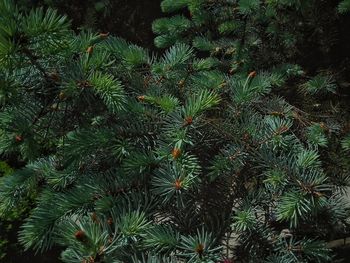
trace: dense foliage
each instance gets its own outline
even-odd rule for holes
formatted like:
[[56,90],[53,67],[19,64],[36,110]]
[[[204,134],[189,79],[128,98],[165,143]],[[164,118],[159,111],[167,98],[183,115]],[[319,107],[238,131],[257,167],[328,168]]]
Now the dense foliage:
[[[349,172],[350,131],[349,108],[345,88],[339,85],[341,76],[328,67],[308,76],[298,63],[302,45],[317,44],[326,57],[332,45],[329,22],[334,15],[345,14],[350,7],[344,0],[329,10],[327,1],[191,0],[164,0],[160,8],[170,16],[154,21],[155,45],[166,49],[161,56],[154,55],[145,49],[108,34],[84,30],[77,34],[71,30],[69,20],[52,9],[37,8],[23,13],[9,0],[0,0],[0,154],[22,166],[0,180],[0,213],[5,215],[31,201],[34,205],[19,234],[19,240],[25,248],[42,252],[57,246],[65,248],[60,257],[63,262],[231,262],[324,262],[332,262],[333,252],[327,246],[328,241],[348,234],[349,208],[345,193],[350,183]],[[306,41],[311,31],[314,42]]]

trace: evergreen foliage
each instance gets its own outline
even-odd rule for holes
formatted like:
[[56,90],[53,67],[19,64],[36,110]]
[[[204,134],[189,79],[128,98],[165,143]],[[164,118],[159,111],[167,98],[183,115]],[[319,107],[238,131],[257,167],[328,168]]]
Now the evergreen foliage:
[[[333,254],[326,241],[348,234],[349,207],[346,192],[349,183],[349,156],[350,146],[348,105],[340,100],[336,107],[332,104],[342,93],[330,71],[307,77],[299,65],[291,63],[305,34],[293,31],[299,23],[298,17],[306,18],[315,5],[315,1],[197,0],[164,0],[161,5],[163,11],[169,13],[178,12],[174,16],[157,20],[153,25],[156,46],[167,49],[160,57],[117,37],[85,31],[74,33],[67,18],[50,9],[34,9],[27,13],[20,12],[10,0],[0,0],[0,155],[23,162],[25,166],[0,179],[0,213],[5,214],[34,197],[34,205],[19,234],[19,239],[24,248],[42,252],[58,246],[65,248],[61,255],[62,262],[134,262],[229,262],[235,258],[242,262],[331,262]],[[285,95],[290,88],[299,100]]]
[[338,11],[343,14],[346,13],[350,11],[350,1],[348,0],[344,0],[340,2],[338,6]]

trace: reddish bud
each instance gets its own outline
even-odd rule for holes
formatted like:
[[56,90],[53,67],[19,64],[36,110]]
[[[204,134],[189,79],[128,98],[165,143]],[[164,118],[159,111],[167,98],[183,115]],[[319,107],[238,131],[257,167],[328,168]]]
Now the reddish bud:
[[86,51],[89,55],[90,54],[93,52],[93,46],[89,46]]
[[112,225],[113,223],[113,219],[112,218],[108,218],[107,223],[109,224],[107,225]]
[[96,213],[94,213],[96,212],[92,213],[91,218],[94,223],[99,223],[99,220]]
[[248,76],[249,78],[253,78],[257,75],[256,71],[251,71],[253,72],[250,72]]
[[192,124],[193,123],[193,119],[192,116],[187,116],[184,121],[184,126],[187,126]]
[[180,190],[182,187],[182,181],[180,179],[176,179],[174,183],[174,186],[176,190]]
[[20,142],[24,140],[23,139],[22,136],[18,135],[16,135],[15,138],[16,142]]
[[173,158],[176,159],[179,157],[180,157],[181,153],[181,150],[180,149],[175,147],[172,151],[171,153]]
[[75,236],[76,239],[82,242],[83,242],[85,241],[87,237],[84,231],[80,230],[76,232],[74,236]]

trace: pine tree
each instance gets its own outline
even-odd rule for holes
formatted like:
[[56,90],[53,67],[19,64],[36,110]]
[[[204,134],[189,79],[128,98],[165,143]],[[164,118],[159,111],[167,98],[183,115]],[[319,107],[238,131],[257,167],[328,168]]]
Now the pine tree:
[[[334,107],[333,102],[342,95],[336,81],[330,72],[321,72],[314,76],[306,76],[301,67],[290,62],[296,51],[295,45],[304,34],[293,34],[291,21],[314,7],[314,1],[270,1],[242,0],[238,1],[164,0],[161,6],[164,12],[179,12],[176,16],[156,20],[152,27],[159,36],[154,41],[160,47],[169,48],[159,57],[140,47],[102,32],[83,31],[78,34],[71,31],[68,19],[51,9],[35,9],[27,13],[20,12],[10,0],[0,0],[0,64],[1,70],[0,155],[19,159],[24,165],[9,176],[0,179],[0,212],[4,214],[31,199],[34,205],[19,234],[19,239],[25,248],[43,252],[55,246],[64,247],[61,258],[65,262],[228,262],[234,257],[243,262],[332,262],[332,252],[327,246],[327,241],[347,233],[349,212],[344,194],[349,183],[349,107],[341,100]],[[291,86],[297,99],[286,97],[286,88]],[[266,34],[274,35],[265,42]],[[287,11],[286,21],[281,21]]]
[[338,11],[341,13],[345,13],[349,12],[350,8],[350,1],[348,0],[345,0],[341,1],[338,5]]

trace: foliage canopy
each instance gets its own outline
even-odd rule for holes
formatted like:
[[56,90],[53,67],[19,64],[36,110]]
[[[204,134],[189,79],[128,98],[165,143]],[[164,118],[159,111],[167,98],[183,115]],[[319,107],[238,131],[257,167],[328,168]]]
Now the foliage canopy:
[[[332,71],[324,70],[312,76],[305,74],[302,67],[292,62],[298,53],[298,45],[306,36],[305,31],[294,29],[304,25],[316,31],[321,25],[306,21],[321,14],[311,14],[318,1],[198,0],[164,0],[161,5],[163,11],[174,15],[154,21],[155,45],[167,50],[159,56],[119,38],[86,30],[74,34],[67,18],[50,9],[37,8],[27,13],[21,11],[9,0],[0,0],[0,155],[16,159],[24,165],[0,180],[0,213],[6,214],[34,196],[35,204],[19,233],[19,239],[25,248],[42,252],[58,245],[64,247],[61,257],[63,262],[219,262],[236,258],[241,262],[331,262],[333,255],[326,242],[348,233],[349,208],[345,193],[349,184],[349,156],[350,142],[348,105]],[[337,8],[342,13],[346,13],[347,1],[342,1]],[[325,34],[319,33],[319,41]]]

